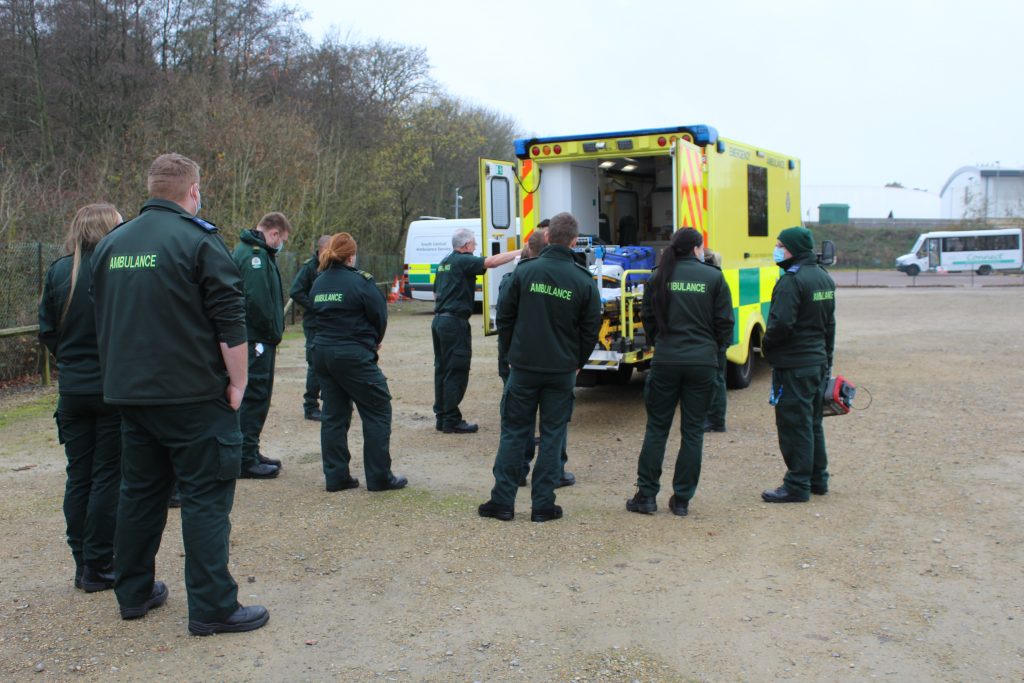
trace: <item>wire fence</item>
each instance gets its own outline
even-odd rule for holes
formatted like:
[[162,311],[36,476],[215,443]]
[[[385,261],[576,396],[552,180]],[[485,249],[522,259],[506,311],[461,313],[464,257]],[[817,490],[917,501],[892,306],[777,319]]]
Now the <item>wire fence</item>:
[[[0,387],[39,382],[53,363],[49,363],[37,338],[38,304],[46,271],[52,262],[63,255],[63,246],[59,244],[33,242],[0,244]],[[386,293],[395,276],[402,277],[404,265],[400,255],[361,255],[357,258],[359,267],[370,273]],[[285,299],[287,301],[292,282],[302,264],[312,254],[286,251],[277,256]],[[301,320],[302,307],[290,306],[287,322],[293,324]]]
[[46,359],[37,340],[38,306],[44,276],[50,264],[63,254],[63,245],[36,242],[0,244],[0,332],[0,384],[7,385],[21,381],[38,381],[43,373]]

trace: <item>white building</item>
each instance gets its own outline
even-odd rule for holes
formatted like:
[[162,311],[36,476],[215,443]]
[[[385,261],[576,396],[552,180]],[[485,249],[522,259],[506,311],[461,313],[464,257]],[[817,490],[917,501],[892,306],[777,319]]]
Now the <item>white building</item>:
[[941,190],[941,217],[949,219],[967,219],[1024,217],[1024,167],[1003,168],[997,165],[965,166],[953,173]]
[[940,217],[940,196],[932,192],[913,189],[890,187],[837,186],[810,186],[806,185],[801,188],[801,203],[805,221],[818,222],[818,207],[823,204],[849,204],[849,218],[854,219],[885,219],[891,217],[898,219],[936,219]]

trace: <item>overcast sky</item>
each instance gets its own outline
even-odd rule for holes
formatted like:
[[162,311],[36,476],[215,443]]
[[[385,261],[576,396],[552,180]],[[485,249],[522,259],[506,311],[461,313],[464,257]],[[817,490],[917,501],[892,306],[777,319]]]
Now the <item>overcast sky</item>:
[[402,1],[296,0],[311,17],[306,29],[316,38],[329,30],[356,43],[378,39],[426,48],[434,77],[450,94],[511,116],[527,135],[552,136],[703,123],[716,127],[720,135],[801,158],[804,185],[883,185],[891,180],[937,193],[955,170],[964,165],[1000,162],[1003,167],[1024,163],[1024,83],[1021,33],[1024,29],[1024,3],[1019,0],[858,0],[704,0],[646,0],[520,0],[504,3],[469,0]]

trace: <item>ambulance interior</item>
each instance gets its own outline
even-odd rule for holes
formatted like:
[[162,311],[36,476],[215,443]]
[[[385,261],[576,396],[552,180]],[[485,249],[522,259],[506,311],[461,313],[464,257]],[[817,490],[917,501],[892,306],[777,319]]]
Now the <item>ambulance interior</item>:
[[667,155],[643,156],[541,163],[540,216],[545,219],[561,211],[571,211],[580,223],[580,234],[599,238],[604,244],[653,246],[657,252],[668,243],[673,231],[672,180],[672,158]]
[[[592,159],[543,164],[539,194],[540,217],[549,217],[561,211],[571,211],[580,223],[580,236],[590,236],[595,244],[651,247],[655,256],[667,245],[673,232],[672,158],[667,155]],[[578,255],[597,277],[600,269],[599,285],[602,301],[615,301],[621,296],[619,280],[624,268],[606,262],[598,265],[592,253]],[[631,281],[631,288],[638,293],[643,292],[642,280]]]

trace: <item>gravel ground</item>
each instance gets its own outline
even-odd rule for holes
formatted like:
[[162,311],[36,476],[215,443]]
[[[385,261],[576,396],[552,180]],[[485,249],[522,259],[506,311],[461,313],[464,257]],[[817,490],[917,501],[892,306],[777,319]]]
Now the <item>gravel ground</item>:
[[317,425],[301,418],[304,366],[301,340],[293,335],[280,349],[275,402],[264,434],[264,452],[286,462],[279,480],[239,481],[233,518],[232,565],[243,603],[262,603],[272,611],[269,626],[253,633],[199,638],[188,636],[179,520],[172,510],[157,569],[172,591],[167,604],[140,621],[121,622],[112,592],[86,595],[71,588],[72,562],[62,534],[63,455],[52,424],[53,391],[23,392],[0,400],[0,677],[7,680],[342,681],[759,681],[763,680],[1020,681],[1024,676],[1021,487],[1024,480],[1022,409],[1006,392],[1024,384],[1024,307],[1020,288],[928,289],[840,289],[837,369],[871,391],[874,401],[865,411],[827,421],[833,491],[804,505],[761,504],[758,493],[782,480],[765,368],[760,368],[750,389],[730,393],[728,433],[707,436],[702,481],[687,519],[672,517],[663,491],[656,516],[626,514],[644,422],[640,377],[627,387],[579,389],[569,440],[570,467],[580,483],[558,494],[567,516],[556,523],[532,524],[525,490],[512,524],[477,518],[475,506],[487,498],[499,429],[495,342],[482,336],[474,317],[474,368],[463,412],[482,426],[479,435],[444,435],[434,432],[429,308],[419,304],[395,305],[381,360],[394,396],[394,470],[409,475],[411,486],[401,492],[324,492]]

